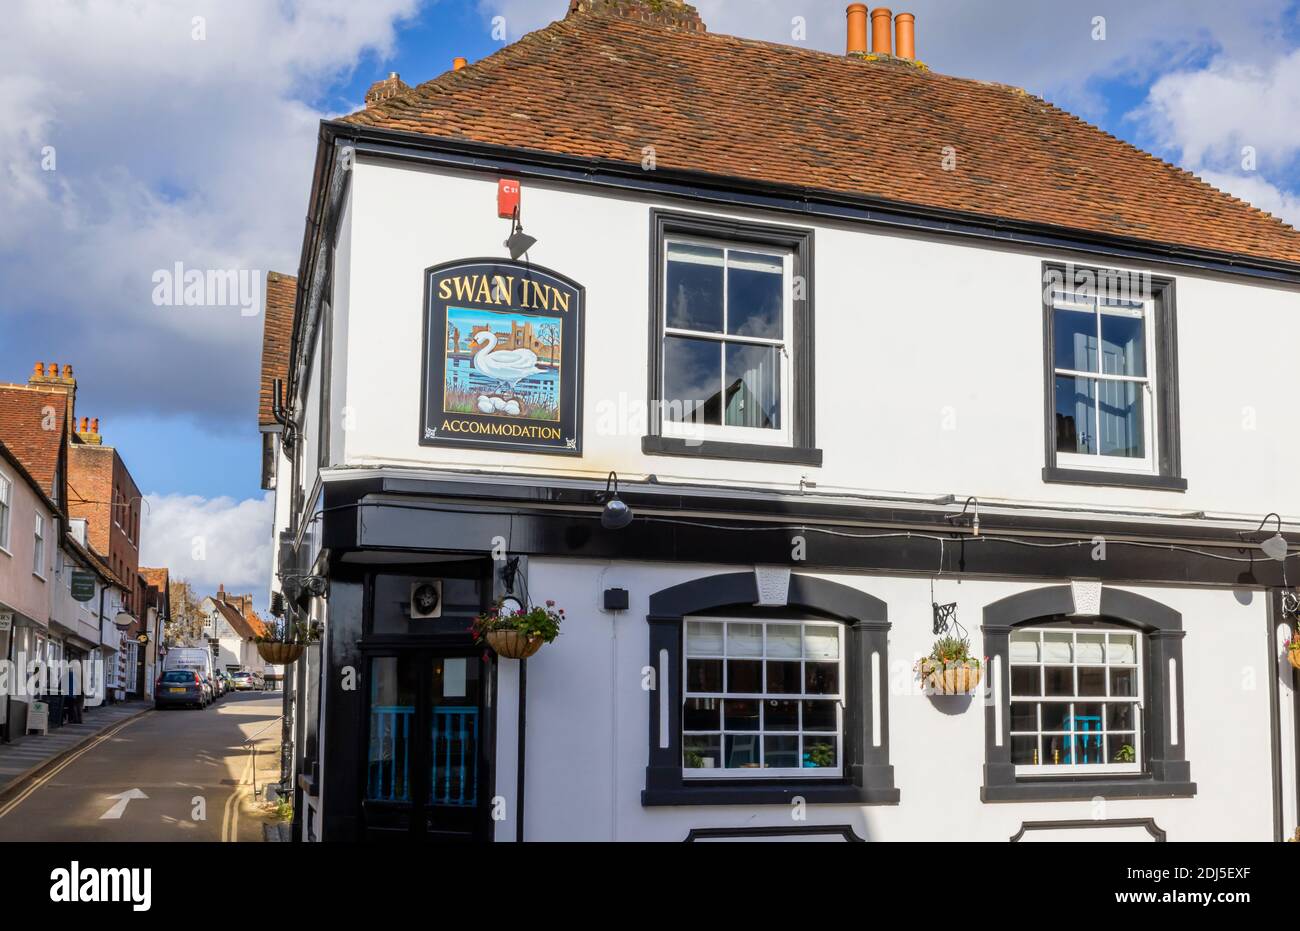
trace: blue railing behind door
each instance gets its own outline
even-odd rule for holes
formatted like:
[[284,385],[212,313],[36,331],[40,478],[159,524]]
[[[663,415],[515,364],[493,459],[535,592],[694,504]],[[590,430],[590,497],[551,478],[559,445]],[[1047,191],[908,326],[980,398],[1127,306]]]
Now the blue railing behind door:
[[438,805],[471,807],[477,803],[478,727],[478,709],[471,707],[434,708],[432,731],[433,760],[431,788],[431,803]]
[[371,712],[371,740],[372,744],[367,793],[369,799],[401,802],[410,801],[409,760],[411,723],[416,709],[412,706],[374,706]]

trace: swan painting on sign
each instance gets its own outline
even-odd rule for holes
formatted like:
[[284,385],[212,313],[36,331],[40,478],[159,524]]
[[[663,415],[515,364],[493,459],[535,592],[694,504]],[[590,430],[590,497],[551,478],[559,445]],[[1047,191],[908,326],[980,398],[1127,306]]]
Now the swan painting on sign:
[[447,307],[447,319],[444,412],[471,414],[552,422],[560,420],[561,374],[560,366],[563,344],[563,320],[516,312]]

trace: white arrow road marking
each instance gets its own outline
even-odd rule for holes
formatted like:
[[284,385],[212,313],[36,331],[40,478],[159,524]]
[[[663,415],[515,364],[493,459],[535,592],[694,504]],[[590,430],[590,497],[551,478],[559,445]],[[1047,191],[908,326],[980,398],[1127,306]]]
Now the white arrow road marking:
[[130,801],[134,799],[148,799],[147,795],[136,787],[132,789],[115,795],[108,796],[108,798],[118,800],[108,811],[101,815],[99,820],[113,820],[120,819],[124,813]]

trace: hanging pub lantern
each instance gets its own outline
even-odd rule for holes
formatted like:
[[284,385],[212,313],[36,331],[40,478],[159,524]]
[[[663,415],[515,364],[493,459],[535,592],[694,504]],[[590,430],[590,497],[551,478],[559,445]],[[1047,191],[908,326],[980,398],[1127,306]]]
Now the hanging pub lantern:
[[123,631],[129,628],[136,620],[132,615],[127,612],[122,611],[117,613],[114,619],[114,624],[116,628]]

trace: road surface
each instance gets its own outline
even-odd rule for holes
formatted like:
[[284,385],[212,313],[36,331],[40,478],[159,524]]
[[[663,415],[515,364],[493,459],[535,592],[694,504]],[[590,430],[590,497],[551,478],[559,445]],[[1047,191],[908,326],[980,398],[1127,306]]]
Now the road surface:
[[0,841],[262,841],[265,816],[254,798],[251,757],[244,741],[258,732],[257,787],[277,778],[279,733],[280,693],[245,692],[228,694],[207,710],[174,709],[152,710],[105,733],[0,806]]

